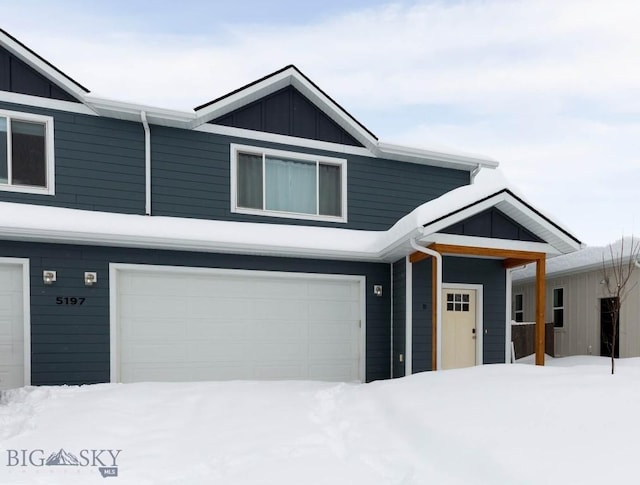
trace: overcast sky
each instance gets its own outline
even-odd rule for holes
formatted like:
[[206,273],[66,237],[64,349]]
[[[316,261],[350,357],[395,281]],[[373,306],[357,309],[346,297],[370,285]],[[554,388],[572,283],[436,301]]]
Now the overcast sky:
[[640,233],[640,26],[640,0],[418,1],[387,2],[382,0],[192,1],[60,1],[0,0],[0,26],[99,96],[168,108],[191,109],[288,64],[294,64],[385,142],[419,146],[438,146],[485,154],[500,161],[503,173],[535,206],[555,216],[589,245],[602,245],[633,232]]

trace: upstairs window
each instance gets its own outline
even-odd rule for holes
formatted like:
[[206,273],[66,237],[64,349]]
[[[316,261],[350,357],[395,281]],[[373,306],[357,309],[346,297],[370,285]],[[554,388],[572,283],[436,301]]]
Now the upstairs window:
[[236,145],[231,145],[231,176],[232,211],[240,213],[337,222],[346,222],[346,160],[333,158]]
[[555,328],[564,328],[564,288],[554,288],[553,291],[553,322]]
[[32,193],[53,194],[53,119],[49,117],[16,112],[0,111],[0,190]]

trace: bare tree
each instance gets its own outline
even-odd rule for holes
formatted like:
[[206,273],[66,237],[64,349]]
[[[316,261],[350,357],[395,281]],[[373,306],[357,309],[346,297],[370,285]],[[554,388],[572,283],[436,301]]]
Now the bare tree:
[[628,239],[622,238],[619,245],[610,243],[608,259],[603,252],[603,260],[602,269],[606,292],[609,299],[607,310],[611,319],[612,325],[611,341],[608,346],[611,354],[611,375],[615,370],[615,360],[616,342],[618,338],[620,311],[626,299],[637,283],[629,286],[630,279],[635,269],[640,265],[638,261],[640,257],[640,242],[633,237]]

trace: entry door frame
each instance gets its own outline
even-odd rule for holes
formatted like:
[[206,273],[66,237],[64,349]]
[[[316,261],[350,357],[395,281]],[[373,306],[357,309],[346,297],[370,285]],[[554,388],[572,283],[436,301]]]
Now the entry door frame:
[[0,257],[0,265],[11,265],[21,267],[22,274],[23,310],[23,326],[24,332],[23,337],[24,353],[23,364],[24,386],[31,386],[31,323],[30,300],[30,258]]
[[[457,289],[464,290],[476,290],[476,365],[483,365],[483,338],[484,334],[483,313],[483,284],[448,283],[442,282],[442,290],[453,290]],[[437,328],[437,368],[442,370],[442,321]],[[442,305],[441,301],[436,304]]]

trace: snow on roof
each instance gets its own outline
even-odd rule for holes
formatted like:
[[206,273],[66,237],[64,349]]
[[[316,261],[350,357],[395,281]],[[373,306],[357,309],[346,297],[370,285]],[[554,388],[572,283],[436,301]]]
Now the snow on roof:
[[[575,252],[554,257],[547,260],[546,267],[546,274],[556,276],[564,274],[582,272],[601,268],[604,262],[610,262],[613,253],[614,259],[621,255],[627,260],[631,254],[637,254],[637,248],[640,243],[640,238],[633,236],[629,236],[614,242],[606,246],[595,246],[587,247]],[[512,278],[514,282],[530,279],[535,277],[535,265],[531,264],[521,269],[517,269],[512,272]]]
[[484,178],[478,183],[458,188],[420,206],[402,218],[386,231],[366,231],[329,227],[317,227],[263,223],[254,223],[112,213],[4,202],[0,202],[0,237],[15,240],[21,240],[182,250],[289,256],[378,261],[388,261],[404,255],[409,248],[409,238],[425,238],[423,226],[495,194],[509,190],[505,178],[491,170],[494,176]]

